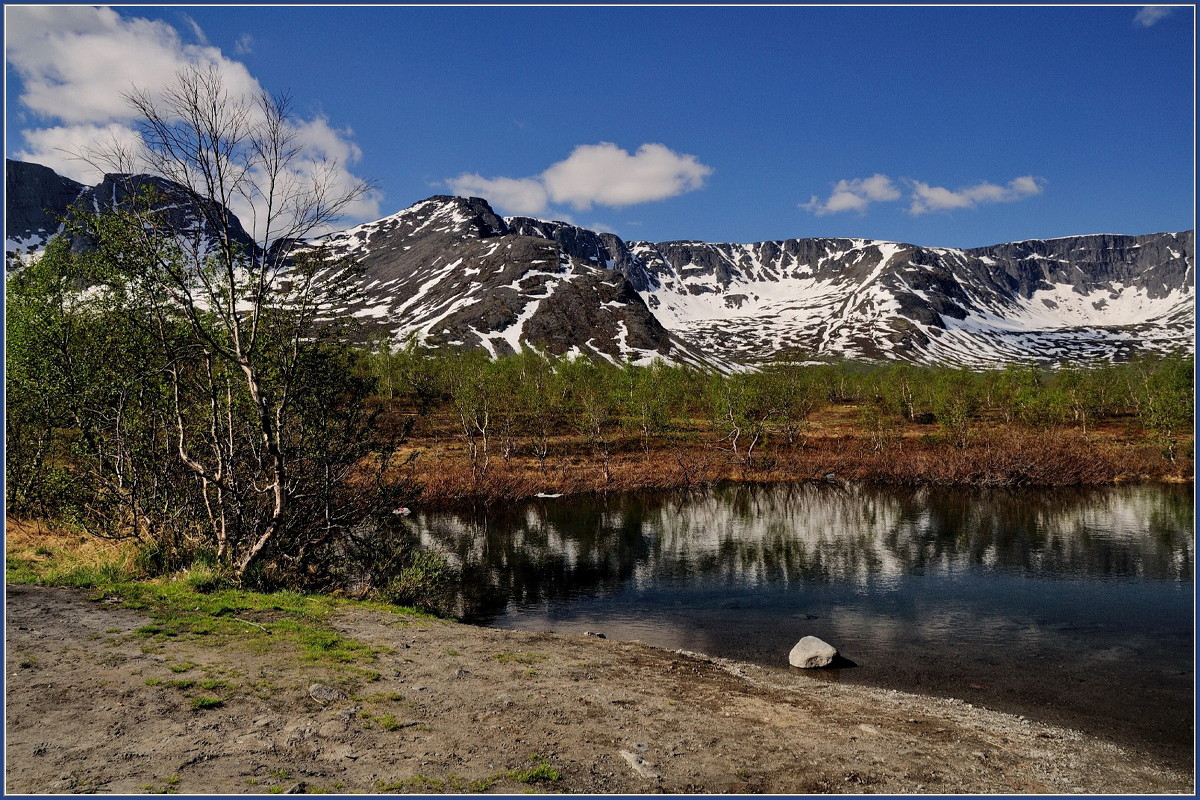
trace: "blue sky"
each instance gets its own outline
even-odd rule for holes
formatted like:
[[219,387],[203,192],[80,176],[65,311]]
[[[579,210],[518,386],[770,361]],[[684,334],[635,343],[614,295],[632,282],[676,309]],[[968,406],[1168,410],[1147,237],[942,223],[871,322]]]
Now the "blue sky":
[[1013,240],[1102,232],[1137,234],[1194,227],[1194,9],[1190,7],[670,7],[213,7],[6,8],[6,153],[88,179],[57,150],[128,125],[119,96],[132,83],[149,87],[190,58],[218,62],[239,83],[292,94],[315,147],[342,159],[350,175],[374,180],[380,193],[348,222],[378,218],[438,193],[481,193],[503,214],[525,213],[614,231],[626,239],[736,241],[846,235],[962,248]]

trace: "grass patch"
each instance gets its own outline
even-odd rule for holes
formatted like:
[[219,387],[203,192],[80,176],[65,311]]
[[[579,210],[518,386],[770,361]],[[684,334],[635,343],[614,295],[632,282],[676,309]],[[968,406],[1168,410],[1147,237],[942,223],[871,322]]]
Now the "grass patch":
[[524,768],[516,768],[508,771],[505,776],[515,782],[526,784],[545,783],[558,781],[561,777],[561,772],[550,764],[545,756],[536,753],[530,755],[531,766]]
[[[544,755],[534,754],[529,757],[532,763],[528,768],[519,768],[497,773],[486,777],[470,780],[453,773],[449,774],[444,778],[419,774],[404,779],[388,782],[378,780],[375,787],[378,792],[433,793],[486,793],[502,780],[507,780],[531,787],[536,784],[556,782],[561,779],[561,772],[551,765]],[[533,789],[527,788],[527,792]]]
[[451,773],[444,778],[440,778],[418,774],[402,780],[388,783],[381,781],[377,782],[376,787],[380,792],[395,792],[399,791],[412,792],[439,792],[462,793],[468,789],[471,785],[461,776]]
[[521,652],[507,651],[493,655],[492,658],[502,664],[510,664],[514,663],[518,664],[531,665],[547,659],[549,657],[542,654],[531,652]]
[[392,714],[388,713],[381,716],[377,719],[379,726],[386,731],[393,731],[398,730],[405,726]]
[[195,663],[189,662],[180,662],[178,663],[168,665],[168,667],[172,672],[179,673],[186,672],[197,666]]
[[186,690],[196,686],[196,681],[192,679],[176,679],[174,680],[165,681],[165,685],[169,687],[181,690]]
[[[372,667],[383,650],[338,634],[328,618],[343,607],[364,608],[432,620],[433,614],[385,603],[282,591],[265,593],[246,591],[231,587],[208,568],[199,566],[171,576],[149,580],[136,580],[131,549],[73,531],[54,531],[37,524],[8,521],[7,582],[92,589],[92,599],[121,600],[124,606],[147,614],[153,621],[133,631],[148,640],[142,652],[155,652],[154,644],[177,638],[218,646],[234,642],[258,653],[288,650],[310,664],[346,671],[369,683],[383,678]],[[185,672],[197,665],[180,663],[169,666],[174,672]]]
[[514,782],[527,783],[551,782],[560,780],[561,774],[559,770],[546,763],[542,763],[526,769],[509,771],[508,775]]
[[101,539],[66,525],[50,527],[35,521],[26,521],[6,518],[6,577],[8,582],[107,590],[131,579],[134,573],[133,562],[135,551],[131,543]]
[[507,777],[516,782],[528,784],[559,781],[561,777],[560,771],[547,763],[540,763],[525,769],[515,769],[508,772]]
[[216,708],[224,704],[222,699],[214,697],[202,696],[191,699],[191,707],[195,710],[202,710]]

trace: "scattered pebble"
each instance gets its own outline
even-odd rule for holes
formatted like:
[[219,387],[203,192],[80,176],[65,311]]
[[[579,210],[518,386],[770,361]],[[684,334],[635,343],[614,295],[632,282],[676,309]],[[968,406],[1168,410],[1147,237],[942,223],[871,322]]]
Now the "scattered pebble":
[[336,702],[342,702],[348,700],[347,694],[333,687],[318,683],[314,683],[309,688],[309,696],[318,702],[325,704]]
[[651,780],[657,780],[661,779],[661,775],[652,769],[652,765],[640,756],[626,750],[619,750],[619,754],[639,776]]

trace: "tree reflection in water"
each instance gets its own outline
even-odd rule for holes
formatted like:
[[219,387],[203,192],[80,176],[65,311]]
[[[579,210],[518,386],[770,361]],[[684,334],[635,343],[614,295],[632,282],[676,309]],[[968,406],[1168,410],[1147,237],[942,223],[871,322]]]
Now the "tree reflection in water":
[[413,520],[424,545],[449,554],[463,569],[463,617],[484,623],[507,608],[634,589],[695,584],[747,587],[842,583],[884,589],[901,576],[999,572],[1039,579],[1100,580],[1118,578],[1191,581],[1194,555],[1193,510],[1186,490],[1143,487],[1067,490],[1025,490],[872,488],[823,484],[740,485],[704,490],[540,500],[480,513],[421,514]]

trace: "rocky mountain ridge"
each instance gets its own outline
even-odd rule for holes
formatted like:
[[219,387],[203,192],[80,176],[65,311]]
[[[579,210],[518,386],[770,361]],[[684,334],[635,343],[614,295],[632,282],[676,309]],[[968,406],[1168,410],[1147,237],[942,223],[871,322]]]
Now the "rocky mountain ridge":
[[[365,272],[361,299],[337,312],[358,317],[371,329],[399,341],[411,335],[433,345],[480,347],[497,356],[528,345],[555,354],[581,354],[646,363],[654,358],[727,370],[776,358],[809,359],[841,357],[984,366],[1015,361],[1052,363],[1122,358],[1140,350],[1195,349],[1194,231],[1130,236],[1107,234],[1008,243],[973,249],[940,248],[862,239],[791,239],[748,244],[630,241],[561,222],[497,215],[484,199],[435,195],[393,215],[304,243],[356,261]],[[68,195],[120,201],[108,188],[76,185],[43,167],[9,161],[6,258],[37,250],[54,231],[48,222],[64,212]]]
[[[52,238],[65,232],[63,221],[74,206],[90,209],[128,208],[151,196],[163,229],[176,234],[189,252],[204,252],[208,242],[216,235],[212,220],[228,215],[233,238],[246,248],[255,248],[255,243],[234,215],[218,203],[208,201],[202,204],[179,185],[157,176],[108,174],[99,184],[89,187],[59,175],[49,168],[37,164],[6,160],[5,264],[9,269],[21,259],[37,255]],[[73,247],[87,247],[86,241],[73,241]]]

